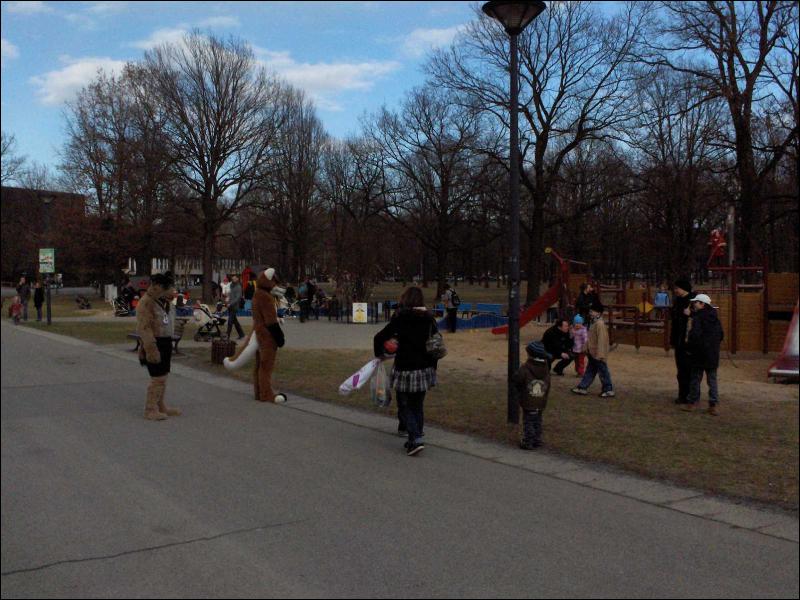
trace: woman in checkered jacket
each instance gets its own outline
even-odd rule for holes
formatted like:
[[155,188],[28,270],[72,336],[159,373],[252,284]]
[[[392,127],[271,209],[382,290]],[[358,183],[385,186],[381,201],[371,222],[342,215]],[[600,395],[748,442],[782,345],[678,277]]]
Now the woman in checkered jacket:
[[391,387],[395,389],[401,426],[405,424],[409,440],[404,444],[410,457],[424,449],[423,439],[424,413],[423,406],[425,395],[428,389],[436,385],[436,371],[437,361],[427,352],[426,345],[428,339],[433,333],[438,331],[434,317],[425,305],[422,290],[414,286],[407,289],[400,298],[398,310],[387,326],[374,336],[374,352],[377,357],[385,355],[384,343],[393,338],[397,341],[397,350],[391,374]]

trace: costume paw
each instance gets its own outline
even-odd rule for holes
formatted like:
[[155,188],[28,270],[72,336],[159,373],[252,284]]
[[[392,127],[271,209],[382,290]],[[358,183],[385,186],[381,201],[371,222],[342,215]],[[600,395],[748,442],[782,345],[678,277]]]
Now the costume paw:
[[280,393],[275,396],[274,401],[276,403],[284,403],[288,401],[288,400],[287,396],[281,393]]

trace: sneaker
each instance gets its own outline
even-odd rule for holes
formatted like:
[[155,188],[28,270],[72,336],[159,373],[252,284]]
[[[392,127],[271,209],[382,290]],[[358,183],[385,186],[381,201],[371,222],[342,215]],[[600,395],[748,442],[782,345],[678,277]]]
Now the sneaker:
[[602,392],[600,395],[601,398],[608,398],[615,397],[615,393],[612,389],[608,391]]
[[571,392],[575,394],[582,395],[587,395],[588,393],[586,389],[580,387],[576,387],[571,389]]
[[398,436],[403,437],[407,437],[408,433],[407,429],[403,427],[398,426],[397,433]]
[[710,405],[707,411],[709,415],[715,416],[719,416],[719,413],[717,409],[716,405]]
[[412,456],[417,454],[425,448],[424,444],[420,443],[409,443],[407,446],[407,455]]

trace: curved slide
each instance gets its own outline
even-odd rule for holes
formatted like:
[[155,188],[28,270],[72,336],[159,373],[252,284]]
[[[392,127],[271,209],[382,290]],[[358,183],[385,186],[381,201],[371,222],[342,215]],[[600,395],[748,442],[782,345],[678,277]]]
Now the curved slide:
[[800,335],[798,319],[798,305],[796,304],[793,317],[788,331],[782,351],[778,358],[769,369],[769,375],[775,377],[783,377],[796,378],[800,377]]
[[[561,285],[560,281],[551,287],[535,302],[520,314],[520,328],[537,317],[553,304],[558,301]],[[508,333],[508,324],[491,329],[492,333],[498,335]]]

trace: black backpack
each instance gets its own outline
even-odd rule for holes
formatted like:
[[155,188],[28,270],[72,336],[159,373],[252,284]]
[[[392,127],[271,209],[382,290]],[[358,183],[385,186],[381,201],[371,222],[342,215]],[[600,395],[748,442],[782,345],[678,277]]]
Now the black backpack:
[[458,295],[455,290],[451,290],[451,302],[454,307],[458,307],[461,303],[461,301]]

